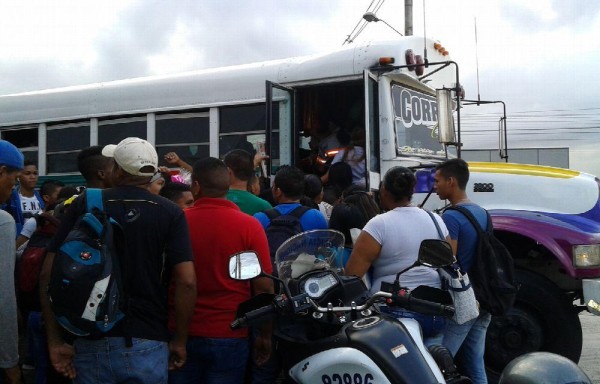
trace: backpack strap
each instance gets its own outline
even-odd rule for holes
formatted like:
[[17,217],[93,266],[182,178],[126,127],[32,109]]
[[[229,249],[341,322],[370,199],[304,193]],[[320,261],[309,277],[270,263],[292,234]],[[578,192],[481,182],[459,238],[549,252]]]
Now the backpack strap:
[[[312,208],[306,206],[300,205],[300,206],[295,208],[290,212],[287,214],[294,216],[299,219],[309,210]],[[282,215],[281,214],[281,213],[275,208],[263,211],[270,221]]]
[[427,213],[431,218],[437,230],[439,236],[441,240],[445,240],[445,236],[444,236],[438,223],[432,212],[428,211],[426,211]]
[[103,211],[102,190],[97,188],[86,188],[86,212],[93,213],[94,208],[98,209],[99,211]]
[[305,213],[311,209],[312,208],[303,205],[299,205],[301,206],[297,207],[288,214],[296,217],[296,218],[300,219],[304,214]]
[[[469,221],[475,229],[478,235],[485,233],[485,232],[477,220],[469,210],[463,207],[459,206],[450,206],[445,210],[454,210],[459,212],[463,214]],[[491,218],[488,211],[485,210],[487,218],[487,222],[488,230],[487,232],[491,232],[492,227],[491,222]]]
[[279,217],[281,214],[277,209],[273,208],[268,210],[263,211],[267,216],[269,219],[271,221],[277,217]]

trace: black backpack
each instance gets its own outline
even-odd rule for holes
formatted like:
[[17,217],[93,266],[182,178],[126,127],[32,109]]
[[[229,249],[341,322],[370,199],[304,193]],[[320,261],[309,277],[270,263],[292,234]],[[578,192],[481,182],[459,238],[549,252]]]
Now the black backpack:
[[124,297],[121,274],[121,263],[117,251],[122,250],[124,239],[121,227],[103,211],[102,190],[87,188],[86,192],[87,212],[79,218],[61,246],[55,256],[48,288],[52,309],[59,324],[72,334],[79,336],[103,336],[125,317],[123,306],[126,301]]
[[300,219],[311,208],[302,205],[297,207],[287,214],[282,215],[277,209],[272,209],[264,211],[264,212],[270,220],[270,224],[265,231],[268,240],[271,260],[273,267],[273,274],[278,275],[274,264],[276,251],[284,242],[293,236],[303,232],[303,230]]
[[513,259],[506,247],[493,235],[493,225],[489,214],[486,210],[487,220],[487,231],[483,230],[478,222],[468,209],[458,206],[453,206],[446,209],[455,210],[463,214],[470,222],[476,230],[478,238],[475,256],[471,267],[468,272],[476,297],[482,308],[486,310],[495,316],[504,316],[513,305],[517,294],[517,285],[515,281],[515,275]]

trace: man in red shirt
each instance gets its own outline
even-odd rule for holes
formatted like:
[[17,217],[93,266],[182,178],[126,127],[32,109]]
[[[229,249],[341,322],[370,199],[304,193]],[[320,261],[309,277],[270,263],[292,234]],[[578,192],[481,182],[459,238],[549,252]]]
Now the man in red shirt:
[[[250,281],[235,281],[229,277],[228,270],[230,256],[243,251],[254,250],[258,255],[263,271],[270,274],[272,270],[267,239],[261,224],[253,217],[243,213],[236,205],[226,199],[229,186],[229,176],[227,166],[216,158],[206,158],[194,163],[192,178],[192,191],[196,200],[194,206],[185,210],[189,228],[197,276],[197,298],[194,315],[190,326],[187,347],[188,356],[186,364],[179,370],[171,372],[170,384],[193,382],[212,383],[242,383],[249,354],[248,329],[230,330],[230,323],[234,320],[238,305],[252,296],[261,293],[273,293],[273,282],[267,278],[257,278]],[[270,329],[266,328],[257,338],[254,344],[255,359],[259,365],[269,357],[271,340]]]

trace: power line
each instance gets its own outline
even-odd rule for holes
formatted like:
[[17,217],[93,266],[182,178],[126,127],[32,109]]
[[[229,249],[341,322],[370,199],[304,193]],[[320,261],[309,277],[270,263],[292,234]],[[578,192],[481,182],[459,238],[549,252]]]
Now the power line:
[[[360,34],[365,29],[368,22],[364,19],[362,14],[359,20],[350,34],[348,34],[342,45],[344,45],[347,43],[352,43]],[[377,0],[377,2],[373,8],[373,10],[370,10],[376,0],[372,0],[367,9],[364,13],[371,12],[375,14],[379,11],[385,0]]]

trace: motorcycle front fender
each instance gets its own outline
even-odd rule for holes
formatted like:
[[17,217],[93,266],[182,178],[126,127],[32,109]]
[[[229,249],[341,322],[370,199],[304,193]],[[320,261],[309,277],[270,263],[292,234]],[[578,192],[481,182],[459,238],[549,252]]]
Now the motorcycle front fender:
[[323,383],[330,384],[351,382],[352,383],[372,384],[377,383],[391,383],[379,367],[364,353],[356,349],[347,347],[341,347],[328,350],[318,353],[300,361],[291,368],[289,372],[290,377],[298,383]]

